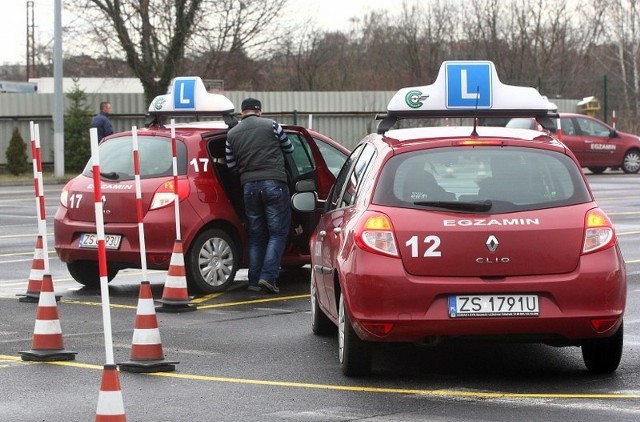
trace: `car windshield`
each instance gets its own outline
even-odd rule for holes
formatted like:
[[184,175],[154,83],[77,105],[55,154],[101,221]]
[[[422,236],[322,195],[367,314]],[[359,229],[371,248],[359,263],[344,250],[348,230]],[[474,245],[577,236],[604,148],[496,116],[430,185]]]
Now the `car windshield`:
[[[100,164],[100,171],[103,178],[121,181],[134,179],[133,153],[132,140],[130,136],[109,139],[99,145]],[[138,143],[140,174],[140,178],[164,177],[173,175],[171,139],[162,137],[138,136]],[[176,142],[177,152],[178,174],[186,174],[186,146],[180,141]],[[85,176],[92,177],[92,162],[90,159],[83,172]]]
[[387,162],[381,174],[372,201],[377,204],[418,209],[431,208],[462,212],[487,213],[500,213],[538,209],[589,202],[591,197],[579,169],[569,157],[559,153],[529,148],[513,147],[457,147],[422,150],[396,155]]

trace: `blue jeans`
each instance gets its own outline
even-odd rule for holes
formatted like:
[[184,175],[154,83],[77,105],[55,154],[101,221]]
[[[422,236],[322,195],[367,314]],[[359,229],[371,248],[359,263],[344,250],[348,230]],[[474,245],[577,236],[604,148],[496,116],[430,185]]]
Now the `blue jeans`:
[[249,285],[257,286],[260,278],[276,284],[279,274],[281,258],[286,245],[291,223],[291,212],[289,190],[287,183],[273,180],[260,180],[245,183],[243,187],[245,210],[248,221],[249,247],[249,268],[248,273]]

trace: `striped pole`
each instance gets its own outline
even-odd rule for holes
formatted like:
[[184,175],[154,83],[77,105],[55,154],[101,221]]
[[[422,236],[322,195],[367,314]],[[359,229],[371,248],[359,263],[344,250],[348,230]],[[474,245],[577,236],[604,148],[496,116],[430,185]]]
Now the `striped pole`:
[[38,228],[39,226],[39,232],[43,239],[43,243],[44,273],[50,275],[49,266],[48,246],[47,235],[46,220],[45,201],[43,184],[42,165],[40,140],[39,125],[35,123],[34,127],[35,131],[36,172],[36,180],[34,182],[35,186],[39,221]]
[[174,189],[175,211],[176,237],[176,241],[181,241],[180,218],[179,196],[178,177],[177,154],[177,146],[175,130],[175,119],[171,119],[171,132],[172,154],[172,165],[173,171]]
[[177,146],[175,130],[175,120],[171,118],[172,165],[173,171],[175,220],[176,228],[176,239],[163,291],[162,298],[157,301],[162,304],[156,310],[159,312],[179,312],[194,311],[198,308],[189,302],[188,291],[184,261],[183,247],[181,239],[179,203],[178,168],[177,161]]
[[136,200],[136,208],[137,212],[140,252],[142,275],[142,281],[148,281],[147,270],[146,251],[143,220],[143,210],[141,192],[140,172],[138,140],[137,133],[137,127],[133,125],[132,129],[133,151],[134,172]]
[[101,292],[104,334],[106,361],[106,365],[115,365],[113,348],[108,283],[106,254],[103,211],[99,157],[97,128],[90,128],[91,151],[93,168],[93,181],[95,208],[96,230],[97,234],[99,271]]
[[616,129],[616,124],[617,120],[616,117],[616,113],[614,109],[612,112],[612,125],[613,129]]
[[557,124],[556,135],[557,139],[562,140],[563,136],[563,134],[561,126],[561,119],[559,116],[557,119]]

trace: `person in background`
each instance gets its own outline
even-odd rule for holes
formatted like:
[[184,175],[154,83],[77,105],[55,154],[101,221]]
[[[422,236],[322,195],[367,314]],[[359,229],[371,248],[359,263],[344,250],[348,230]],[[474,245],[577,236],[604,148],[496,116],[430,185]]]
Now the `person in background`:
[[91,124],[91,128],[97,128],[98,137],[98,141],[100,141],[105,137],[113,134],[113,129],[112,124],[110,119],[112,108],[111,103],[104,101],[100,103],[100,110],[98,114],[92,119]]
[[248,223],[249,245],[249,269],[248,274],[250,291],[259,291],[263,288],[272,293],[279,293],[278,282],[281,258],[285,248],[291,224],[291,212],[289,191],[283,153],[289,154],[293,152],[293,145],[280,125],[271,119],[261,117],[262,112],[260,100],[248,98],[241,103],[241,121],[228,132],[226,144],[226,154],[227,166],[239,174],[242,187],[246,215]]

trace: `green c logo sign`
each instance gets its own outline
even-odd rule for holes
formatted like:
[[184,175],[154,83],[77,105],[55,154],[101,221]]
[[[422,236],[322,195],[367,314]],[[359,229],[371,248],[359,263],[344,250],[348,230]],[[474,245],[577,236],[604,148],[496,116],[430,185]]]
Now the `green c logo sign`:
[[420,100],[422,96],[422,92],[417,90],[411,90],[406,94],[405,99],[407,105],[412,108],[418,108],[422,106],[423,104]]

